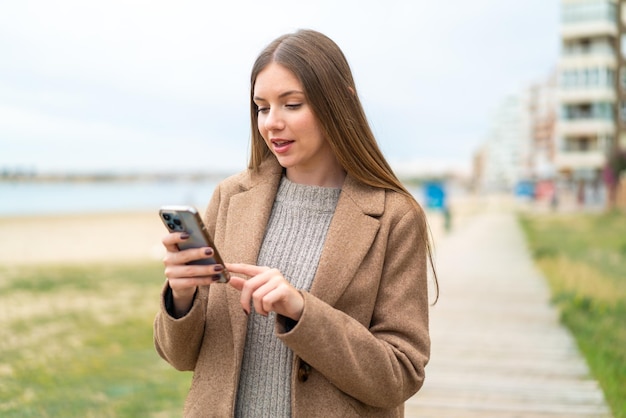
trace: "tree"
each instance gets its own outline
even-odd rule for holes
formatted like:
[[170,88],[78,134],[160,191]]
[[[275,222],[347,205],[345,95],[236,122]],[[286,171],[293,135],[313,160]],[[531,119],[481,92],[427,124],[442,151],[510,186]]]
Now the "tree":
[[604,169],[604,180],[609,194],[608,199],[609,209],[615,209],[617,198],[617,193],[622,173],[626,173],[626,150],[618,150],[610,154]]

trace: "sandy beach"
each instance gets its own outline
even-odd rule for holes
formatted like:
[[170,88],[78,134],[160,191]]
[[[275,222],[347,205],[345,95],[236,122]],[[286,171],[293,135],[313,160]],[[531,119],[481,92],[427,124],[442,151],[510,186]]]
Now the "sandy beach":
[[56,263],[69,263],[148,260],[160,260],[163,254],[163,250],[160,240],[167,233],[160,220],[157,213],[103,213],[54,216],[20,217],[0,217],[0,265],[10,265]]

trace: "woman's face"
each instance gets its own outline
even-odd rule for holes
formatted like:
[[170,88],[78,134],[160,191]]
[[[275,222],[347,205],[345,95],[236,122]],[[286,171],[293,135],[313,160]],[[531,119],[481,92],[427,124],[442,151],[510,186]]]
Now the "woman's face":
[[320,183],[319,174],[330,173],[336,173],[339,165],[328,143],[323,136],[319,123],[308,102],[301,83],[293,73],[280,64],[272,62],[261,71],[256,79],[253,95],[253,99],[258,108],[258,128],[268,147],[276,157],[281,165],[287,169],[287,176],[291,181],[308,184]]

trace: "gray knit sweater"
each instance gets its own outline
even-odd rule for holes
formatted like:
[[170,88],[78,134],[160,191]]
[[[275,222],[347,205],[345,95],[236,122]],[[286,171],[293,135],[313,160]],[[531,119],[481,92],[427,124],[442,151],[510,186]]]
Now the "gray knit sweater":
[[[258,266],[268,266],[279,269],[286,279],[297,289],[308,291],[315,275],[328,228],[334,213],[341,189],[302,185],[294,183],[282,177],[257,261]],[[290,417],[290,389],[293,352],[274,335],[275,314],[271,313],[267,318],[252,311],[249,320],[237,396],[236,417]]]

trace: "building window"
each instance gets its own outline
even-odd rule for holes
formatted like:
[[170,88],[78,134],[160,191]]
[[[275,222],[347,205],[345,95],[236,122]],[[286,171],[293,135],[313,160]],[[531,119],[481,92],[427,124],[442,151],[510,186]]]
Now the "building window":
[[[614,70],[604,67],[595,67],[591,68],[585,68],[570,70],[564,70],[561,74],[561,88],[566,89],[595,88],[612,88],[614,80]],[[626,88],[626,77],[622,80],[624,83],[624,88]]]
[[626,102],[621,102],[620,105],[620,118],[622,123],[626,123]]
[[588,85],[593,86],[598,86],[599,84],[599,69],[597,68],[591,68],[593,69],[589,69],[587,76],[588,76]]
[[576,23],[598,21],[616,22],[617,10],[614,2],[607,0],[587,0],[589,1],[575,3],[563,4],[561,10],[561,19],[563,23]]
[[592,150],[596,149],[595,142],[592,138],[586,137],[581,137],[579,138],[567,138],[565,142],[565,151],[574,152],[583,152]]
[[591,119],[596,120],[613,121],[614,119],[613,110],[614,108],[612,104],[607,102],[597,102],[595,103],[568,105],[563,105],[561,109],[561,116],[562,120],[570,121],[583,120],[587,120]]
[[565,56],[590,55],[605,55],[614,56],[614,48],[612,42],[608,37],[603,36],[601,37],[588,38],[565,41],[562,47],[562,54]]
[[589,138],[581,138],[578,142],[580,151],[586,151],[590,149],[590,144],[591,142]]

